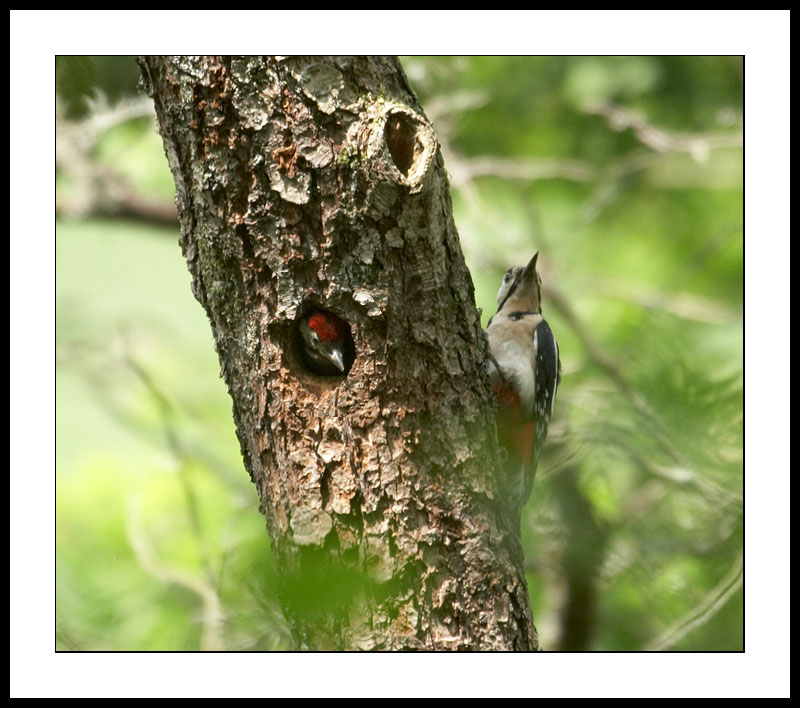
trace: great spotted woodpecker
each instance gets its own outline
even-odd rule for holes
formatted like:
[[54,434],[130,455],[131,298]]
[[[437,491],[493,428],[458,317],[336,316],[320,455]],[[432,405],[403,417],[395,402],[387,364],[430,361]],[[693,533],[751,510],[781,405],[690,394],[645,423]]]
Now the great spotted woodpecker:
[[489,373],[498,401],[498,433],[501,444],[507,453],[509,502],[517,512],[521,511],[530,494],[542,448],[546,438],[561,374],[561,367],[557,342],[541,311],[541,279],[536,269],[538,251],[525,267],[513,267],[506,272],[497,295],[498,310],[488,323],[487,332],[492,359],[489,365]]
[[301,318],[298,324],[298,330],[300,337],[300,348],[303,359],[309,370],[316,374],[324,376],[341,376],[347,373],[354,358],[353,342],[348,325],[337,316],[330,312],[314,309]]

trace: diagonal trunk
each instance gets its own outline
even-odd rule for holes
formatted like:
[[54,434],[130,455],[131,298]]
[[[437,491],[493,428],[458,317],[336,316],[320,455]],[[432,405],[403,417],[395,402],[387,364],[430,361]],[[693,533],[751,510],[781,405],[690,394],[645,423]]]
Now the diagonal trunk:
[[[282,578],[281,597],[299,646],[317,649],[537,649],[515,520],[503,513],[496,473],[499,458],[491,394],[485,371],[486,347],[452,216],[447,181],[437,141],[396,59],[383,57],[145,57],[140,60],[145,85],[154,98],[159,125],[176,184],[182,246],[193,280],[193,291],[209,316],[246,466],[257,489]],[[310,372],[298,352],[296,321],[312,307],[331,310],[349,324],[355,358],[345,376],[320,377]]]

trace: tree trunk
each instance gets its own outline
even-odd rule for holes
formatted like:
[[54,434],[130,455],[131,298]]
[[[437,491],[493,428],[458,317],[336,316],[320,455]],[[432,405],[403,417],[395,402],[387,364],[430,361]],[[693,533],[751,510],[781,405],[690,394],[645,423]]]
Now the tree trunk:
[[[447,181],[437,141],[396,58],[379,57],[142,57],[143,82],[153,98],[165,148],[176,183],[182,247],[193,279],[193,291],[209,316],[247,470],[257,488],[281,576],[281,599],[299,647],[318,649],[451,649],[500,650],[537,648],[516,521],[504,514],[497,472],[500,464],[490,387],[485,372],[486,346],[452,216]],[[313,307],[332,311],[348,323],[356,356],[345,376],[318,376],[309,371],[298,351],[297,320]]]

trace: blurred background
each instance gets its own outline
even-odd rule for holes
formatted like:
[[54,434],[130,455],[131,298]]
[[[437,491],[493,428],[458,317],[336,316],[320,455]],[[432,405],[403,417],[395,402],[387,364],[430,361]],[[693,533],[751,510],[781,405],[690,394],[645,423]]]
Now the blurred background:
[[[540,252],[545,314],[559,341],[564,372],[553,424],[532,497],[522,516],[534,621],[544,650],[743,650],[743,58],[712,56],[402,57],[403,65],[440,140],[451,183],[455,218],[486,325],[503,272]],[[269,544],[256,493],[242,464],[231,411],[205,314],[190,292],[190,276],[179,248],[172,179],[154,123],[152,101],[137,90],[138,70],[133,57],[57,57],[56,219],[56,647],[61,650],[257,650],[290,648],[288,631],[274,601]]]

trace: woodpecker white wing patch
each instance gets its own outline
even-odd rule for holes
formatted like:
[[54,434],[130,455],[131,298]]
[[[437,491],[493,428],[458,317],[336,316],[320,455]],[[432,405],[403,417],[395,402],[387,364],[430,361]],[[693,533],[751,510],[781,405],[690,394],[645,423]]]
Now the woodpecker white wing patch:
[[553,336],[553,343],[555,351],[555,359],[552,363],[553,370],[553,374],[552,374],[554,381],[552,392],[552,397],[550,403],[550,415],[552,418],[557,392],[558,386],[560,382],[560,358],[557,340]]
[[536,377],[536,367],[539,362],[539,325],[534,331],[532,352],[534,376],[535,380],[534,406],[536,415],[539,416],[545,412],[541,408],[543,402],[541,396],[539,377]]
[[543,319],[538,325],[534,333],[533,351],[535,362],[536,393],[537,415],[546,417],[548,419],[552,417],[557,390],[560,379],[560,363],[557,343],[549,326]]

